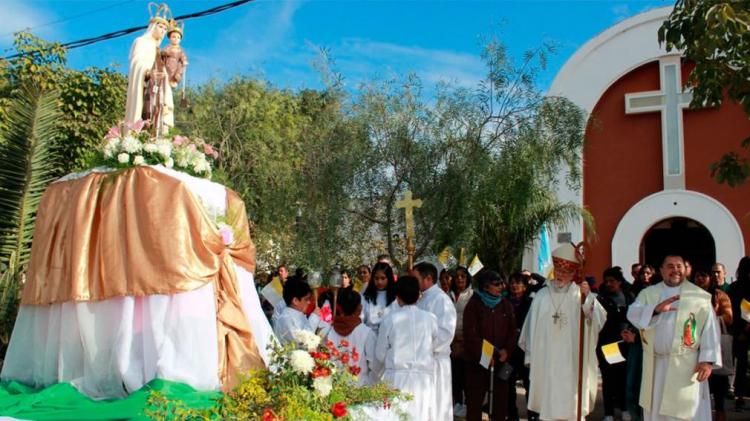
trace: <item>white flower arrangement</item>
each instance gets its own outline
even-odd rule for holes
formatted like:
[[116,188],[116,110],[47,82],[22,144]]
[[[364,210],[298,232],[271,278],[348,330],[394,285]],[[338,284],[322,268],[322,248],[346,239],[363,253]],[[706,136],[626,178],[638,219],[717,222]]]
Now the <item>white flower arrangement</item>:
[[321,341],[321,337],[310,331],[304,330],[294,330],[292,333],[293,339],[309,351],[313,351],[317,349]]
[[170,137],[152,137],[148,132],[143,130],[145,122],[139,121],[129,126],[116,126],[110,129],[99,148],[102,162],[97,163],[117,168],[121,168],[144,165],[152,165],[161,164],[168,168],[172,168],[205,178],[210,178],[212,173],[212,161],[218,158],[218,152],[209,144],[202,139],[178,135]]
[[300,374],[308,374],[312,372],[316,365],[314,360],[308,352],[303,350],[295,350],[290,353],[290,362],[292,369],[296,372]]
[[331,376],[324,376],[318,377],[313,379],[313,388],[318,395],[322,397],[327,397],[330,393],[333,387]]

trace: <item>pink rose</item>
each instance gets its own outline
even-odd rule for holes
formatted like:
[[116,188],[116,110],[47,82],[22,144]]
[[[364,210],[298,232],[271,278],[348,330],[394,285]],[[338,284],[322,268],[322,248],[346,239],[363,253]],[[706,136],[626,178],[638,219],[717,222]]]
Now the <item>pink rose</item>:
[[111,127],[105,137],[106,140],[112,139],[119,138],[121,135],[119,126],[113,126],[112,129]]
[[222,238],[223,243],[226,245],[230,245],[233,241],[233,232],[231,228],[231,227],[226,226],[222,226],[219,230],[219,232]]
[[136,132],[140,132],[142,130],[146,123],[144,120],[138,120],[129,125],[130,129]]
[[178,135],[176,135],[173,139],[173,143],[175,146],[179,146],[183,144],[186,140],[186,138],[182,136]]
[[204,153],[207,155],[213,155],[213,153],[214,151],[212,146],[208,144],[204,144],[203,147]]

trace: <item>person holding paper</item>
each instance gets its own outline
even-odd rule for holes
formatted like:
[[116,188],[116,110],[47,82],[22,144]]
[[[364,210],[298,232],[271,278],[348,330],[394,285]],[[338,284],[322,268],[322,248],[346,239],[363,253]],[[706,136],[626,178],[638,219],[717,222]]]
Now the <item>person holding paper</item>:
[[732,326],[734,355],[736,359],[734,389],[736,410],[743,410],[745,406],[745,396],[747,396],[747,384],[748,352],[750,345],[750,256],[745,256],[739,262],[736,274],[736,280],[729,287],[729,297],[732,304],[733,322]]
[[645,421],[711,420],[711,404],[707,381],[713,368],[721,365],[719,326],[712,307],[710,294],[690,282],[685,282],[686,276],[684,259],[677,255],[667,255],[660,269],[663,282],[644,289],[628,310],[628,319],[636,328],[640,329],[643,348],[643,366],[640,399]]
[[[597,353],[602,379],[602,391],[605,414],[604,421],[614,421],[615,408],[622,409],[622,421],[628,421],[632,418],[627,410],[625,398],[627,369],[623,355],[627,355],[629,344],[622,341],[622,332],[630,328],[627,318],[627,308],[633,301],[633,297],[622,288],[627,282],[620,267],[609,267],[603,273],[603,285],[597,298],[607,314],[605,323],[599,334]],[[604,352],[608,344],[613,353],[608,355]]]
[[[528,409],[539,413],[539,420],[575,420],[578,416],[578,397],[579,381],[581,386],[581,416],[585,417],[593,408],[596,398],[598,378],[595,351],[598,335],[605,321],[606,312],[596,299],[586,282],[576,283],[581,281],[583,257],[572,244],[564,244],[553,251],[554,279],[547,282],[547,286],[539,290],[534,299],[520,335],[519,345],[525,352],[525,363],[530,366],[530,384]],[[579,360],[583,362],[579,371]],[[580,343],[583,338],[582,354]]]
[[438,338],[435,355],[435,400],[433,404],[436,410],[436,421],[453,421],[453,405],[451,361],[450,362],[451,345],[455,333],[457,317],[456,309],[450,298],[440,288],[436,283],[438,274],[435,266],[426,262],[416,264],[411,274],[418,279],[422,295],[417,304],[419,308],[436,316],[438,327]]
[[[478,287],[464,310],[463,322],[465,373],[466,383],[467,421],[482,420],[482,406],[485,394],[490,390],[490,382],[494,382],[491,415],[491,420],[506,420],[509,378],[513,378],[507,370],[510,366],[509,357],[514,351],[517,338],[516,324],[513,307],[509,300],[502,297],[502,280],[500,275],[493,271],[482,271],[476,278]],[[494,366],[495,376],[490,378],[490,366]],[[498,378],[504,369],[508,376],[504,379]]]

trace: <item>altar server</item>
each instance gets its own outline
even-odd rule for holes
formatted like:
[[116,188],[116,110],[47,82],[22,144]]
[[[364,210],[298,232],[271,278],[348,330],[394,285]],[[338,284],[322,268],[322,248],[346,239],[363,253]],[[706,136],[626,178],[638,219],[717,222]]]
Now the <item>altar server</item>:
[[419,287],[417,279],[411,276],[402,276],[396,284],[397,298],[401,308],[386,315],[380,325],[375,352],[375,359],[385,367],[383,380],[391,386],[412,395],[413,399],[405,403],[405,411],[415,420],[432,421],[436,420],[433,410],[435,405],[434,392],[434,367],[438,341],[438,330],[437,321],[434,315],[418,308],[415,304],[419,297]]

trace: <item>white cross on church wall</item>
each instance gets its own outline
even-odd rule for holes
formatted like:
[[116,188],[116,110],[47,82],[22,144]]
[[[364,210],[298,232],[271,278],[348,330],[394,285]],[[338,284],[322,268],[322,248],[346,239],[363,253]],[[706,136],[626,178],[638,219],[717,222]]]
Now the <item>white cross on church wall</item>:
[[661,90],[625,94],[625,114],[633,114],[653,112],[661,112],[663,172],[663,190],[685,189],[685,177],[683,109],[688,107],[692,99],[692,93],[688,91],[682,92],[681,73],[681,64],[679,56],[668,56],[660,59],[660,84]]

